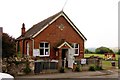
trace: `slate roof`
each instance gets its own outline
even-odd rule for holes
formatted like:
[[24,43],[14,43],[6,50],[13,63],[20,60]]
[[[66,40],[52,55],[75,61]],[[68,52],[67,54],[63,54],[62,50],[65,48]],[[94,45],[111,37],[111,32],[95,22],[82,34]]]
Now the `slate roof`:
[[61,11],[56,14],[52,16],[51,16],[44,20],[34,25],[33,24],[33,28],[32,26],[29,30],[27,30],[24,36],[21,36],[17,38],[17,40],[22,39],[32,38],[33,34],[34,35],[42,29],[48,24],[55,18],[62,13],[67,17],[76,28],[85,39],[86,40],[87,40],[84,36],[79,30],[72,22],[63,11]]
[[30,38],[31,37],[39,31],[46,25],[56,17],[62,12],[60,12],[56,14],[38,23],[34,25],[33,24],[33,28],[32,26],[28,31],[27,30],[24,36],[21,36],[16,39],[25,38]]

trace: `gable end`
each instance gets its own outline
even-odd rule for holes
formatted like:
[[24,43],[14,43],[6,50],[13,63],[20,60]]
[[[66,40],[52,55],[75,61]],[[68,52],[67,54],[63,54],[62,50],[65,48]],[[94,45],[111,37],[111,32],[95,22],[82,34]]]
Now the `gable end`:
[[51,24],[61,16],[63,16],[73,28],[82,38],[83,40],[87,40],[84,36],[79,30],[73,23],[67,16],[63,11],[52,20],[47,24],[40,30],[35,34],[31,37],[34,38],[44,30]]

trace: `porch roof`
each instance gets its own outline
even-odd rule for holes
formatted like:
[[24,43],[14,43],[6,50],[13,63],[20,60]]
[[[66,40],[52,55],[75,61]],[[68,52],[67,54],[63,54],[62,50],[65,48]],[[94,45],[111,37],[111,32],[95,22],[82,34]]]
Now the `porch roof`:
[[64,45],[70,47],[68,48],[72,48],[71,44],[66,41],[62,43],[58,46],[57,47],[58,49],[64,46]]

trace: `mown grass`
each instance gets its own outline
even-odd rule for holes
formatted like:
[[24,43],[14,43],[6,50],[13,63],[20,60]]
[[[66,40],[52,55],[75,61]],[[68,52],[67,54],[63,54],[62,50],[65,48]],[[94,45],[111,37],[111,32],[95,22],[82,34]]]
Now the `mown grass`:
[[113,61],[108,61],[104,60],[103,59],[102,64],[103,69],[109,69],[118,67],[118,61],[115,61],[115,66],[112,66],[111,62]]
[[104,58],[104,55],[102,54],[84,54],[85,59],[86,57],[95,56],[100,56],[98,57]]

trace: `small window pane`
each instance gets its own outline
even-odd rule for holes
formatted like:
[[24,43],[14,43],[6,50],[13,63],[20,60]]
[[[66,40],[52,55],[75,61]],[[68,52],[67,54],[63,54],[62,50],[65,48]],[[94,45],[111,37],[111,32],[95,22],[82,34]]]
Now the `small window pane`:
[[75,54],[78,54],[78,49],[75,49]]
[[45,55],[49,55],[49,49],[45,49]]
[[45,43],[45,47],[48,48],[49,44],[50,43]]
[[40,55],[44,55],[44,49],[40,49]]
[[78,48],[78,44],[75,44],[75,48]]
[[44,43],[40,43],[40,47],[44,47]]

